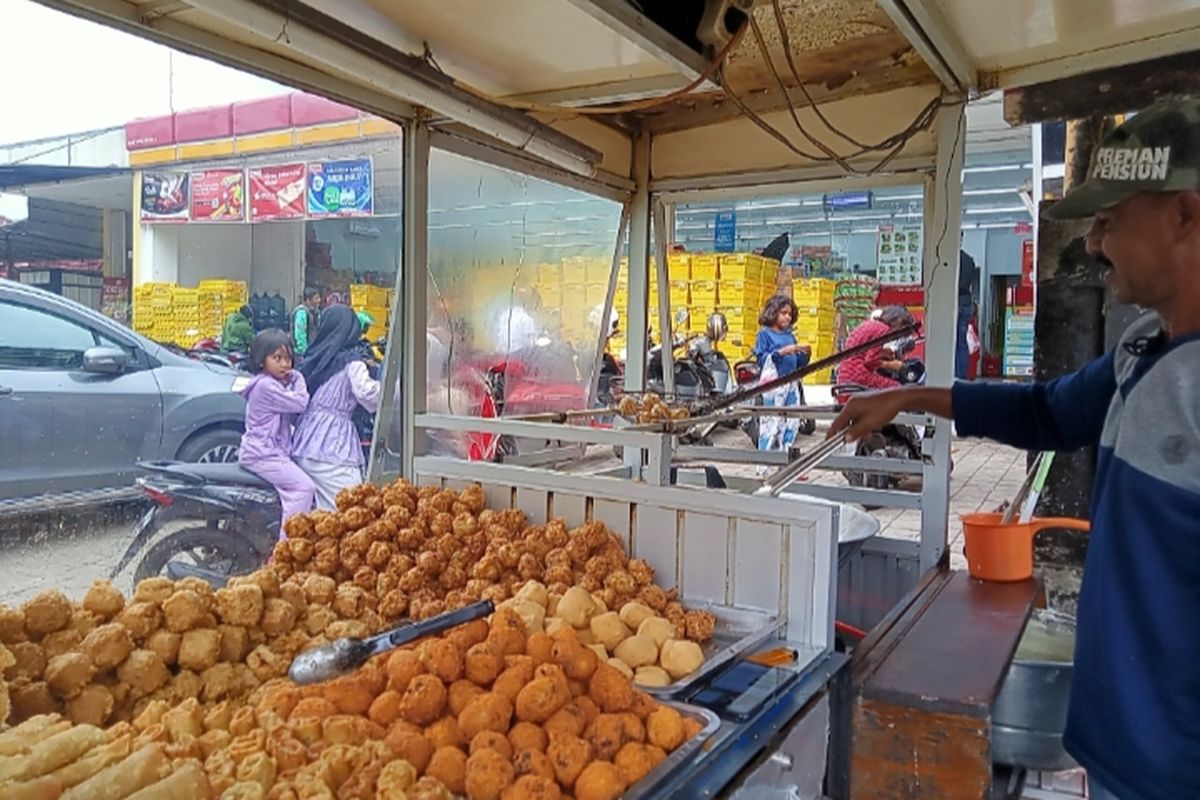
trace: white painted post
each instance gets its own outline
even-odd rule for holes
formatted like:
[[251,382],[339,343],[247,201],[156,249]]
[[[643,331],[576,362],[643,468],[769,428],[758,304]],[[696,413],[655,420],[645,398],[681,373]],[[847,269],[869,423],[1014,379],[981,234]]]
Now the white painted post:
[[[953,383],[957,320],[963,160],[966,141],[965,104],[957,103],[940,109],[935,125],[937,146],[935,171],[924,183],[924,238],[925,346],[928,384],[935,386],[949,386]],[[926,446],[926,452],[933,457],[923,473],[920,568],[923,572],[936,564],[945,551],[948,535],[951,425],[947,422],[936,426],[934,438]]]

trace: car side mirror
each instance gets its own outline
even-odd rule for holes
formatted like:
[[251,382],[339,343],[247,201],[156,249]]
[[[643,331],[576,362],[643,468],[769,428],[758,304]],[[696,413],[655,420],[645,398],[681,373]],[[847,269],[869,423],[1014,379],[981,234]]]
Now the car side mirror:
[[85,372],[100,374],[118,374],[124,371],[130,365],[130,356],[126,351],[116,347],[106,346],[99,346],[87,349],[83,355],[83,368]]

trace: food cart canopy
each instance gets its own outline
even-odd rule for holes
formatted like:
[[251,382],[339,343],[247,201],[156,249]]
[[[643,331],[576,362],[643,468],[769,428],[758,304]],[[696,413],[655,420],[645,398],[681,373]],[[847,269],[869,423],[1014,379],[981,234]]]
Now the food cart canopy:
[[[695,21],[673,24],[704,11],[706,1],[659,3],[622,0],[407,0],[401,4],[386,0],[39,0],[47,4],[390,116],[406,118],[417,106],[573,172],[629,177],[632,132],[643,127],[657,132],[653,160],[655,178],[682,178],[830,164],[828,155],[809,159],[780,143],[747,117],[749,111],[803,144],[787,106],[791,100],[802,126],[813,127],[838,155],[851,157],[857,148],[823,128],[806,105],[815,100],[836,129],[855,141],[901,132],[932,101],[948,102],[982,92],[1049,81],[1192,50],[1200,34],[1200,5],[1188,0],[1057,0],[1013,6],[988,0],[760,0],[752,7],[759,34],[705,50],[697,46]],[[895,169],[933,157],[928,127],[911,135],[887,167]],[[693,91],[614,115],[574,115],[564,109],[656,98],[689,85]],[[711,53],[727,50],[722,74],[715,71]],[[879,159],[865,158],[853,168],[873,168]],[[730,0],[710,0],[710,7],[741,5]]]

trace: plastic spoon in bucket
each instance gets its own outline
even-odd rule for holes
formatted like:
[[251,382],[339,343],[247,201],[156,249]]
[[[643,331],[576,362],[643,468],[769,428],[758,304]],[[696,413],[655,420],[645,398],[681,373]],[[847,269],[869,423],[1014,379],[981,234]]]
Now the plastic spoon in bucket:
[[1001,519],[1001,524],[1007,525],[1012,523],[1027,494],[1030,490],[1041,464],[1044,459],[1045,453],[1039,453],[1035,459],[1017,492],[1006,506],[1002,506],[1003,515]]
[[1038,500],[1047,480],[1048,473],[1055,458],[1055,452],[1043,453],[1043,457],[1038,465],[1037,472],[1030,491],[1021,506],[1019,520],[1021,524],[1028,523],[1032,518]]

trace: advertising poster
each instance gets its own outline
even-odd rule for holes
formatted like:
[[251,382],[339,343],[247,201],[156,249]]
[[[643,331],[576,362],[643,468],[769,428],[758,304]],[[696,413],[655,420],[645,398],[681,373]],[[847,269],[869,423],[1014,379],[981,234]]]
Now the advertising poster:
[[310,216],[315,218],[332,217],[369,216],[373,215],[373,174],[371,159],[354,159],[340,161],[311,163],[307,165],[307,210]]
[[1030,239],[1025,239],[1022,244],[1021,281],[1021,286],[1028,288],[1033,286],[1033,270],[1034,260],[1033,241]]
[[921,263],[922,253],[922,225],[916,225],[882,225],[878,227],[877,242],[877,278],[881,284],[902,286],[922,284],[923,274]]
[[190,219],[196,222],[245,222],[245,172],[239,169],[216,169],[204,171],[193,172],[190,178],[191,186]]
[[307,183],[307,169],[304,163],[260,167],[249,171],[251,222],[257,222],[274,220],[301,219],[305,217],[305,194]]
[[144,222],[186,222],[189,214],[189,175],[185,172],[143,172],[142,177],[140,203],[140,219]]

